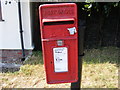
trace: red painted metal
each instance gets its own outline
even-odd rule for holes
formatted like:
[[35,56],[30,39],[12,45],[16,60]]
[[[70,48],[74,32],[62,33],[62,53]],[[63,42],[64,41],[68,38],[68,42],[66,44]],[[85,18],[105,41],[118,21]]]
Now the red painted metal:
[[[40,22],[40,26],[41,34],[42,44],[43,56],[46,73],[47,81],[47,83],[51,84],[58,83],[67,83],[76,82],[78,79],[78,33],[77,12],[77,8],[76,4],[72,3],[64,3],[60,4],[45,4],[40,6],[39,8]],[[57,48],[55,47],[66,47],[68,50],[68,71],[66,72],[55,72],[53,52],[53,48]],[[75,34],[71,35],[70,34],[68,29],[66,28],[73,28],[71,27],[75,27],[77,31]],[[61,40],[65,43],[61,46],[58,46],[57,43],[58,40]]]

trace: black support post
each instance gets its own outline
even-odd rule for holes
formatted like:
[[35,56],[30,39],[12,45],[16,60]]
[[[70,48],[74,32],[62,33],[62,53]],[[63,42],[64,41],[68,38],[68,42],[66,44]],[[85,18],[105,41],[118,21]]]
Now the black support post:
[[83,53],[84,49],[83,51],[84,47],[83,49],[84,35],[85,26],[84,25],[80,25],[79,23],[78,37],[78,81],[74,83],[71,83],[71,90],[80,90],[81,86],[81,82],[82,72],[82,58],[84,55],[84,51]]
[[77,5],[78,19],[78,81],[74,83],[71,83],[71,90],[81,90],[81,86],[82,72],[82,58],[84,55],[84,32],[86,28],[86,12],[82,10],[82,8],[84,4],[80,3],[76,3]]

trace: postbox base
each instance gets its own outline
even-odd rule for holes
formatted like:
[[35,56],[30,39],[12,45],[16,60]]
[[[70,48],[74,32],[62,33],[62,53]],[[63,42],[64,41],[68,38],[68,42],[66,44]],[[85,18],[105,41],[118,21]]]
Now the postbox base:
[[77,80],[72,80],[74,81],[69,80],[67,81],[51,81],[46,83],[49,84],[56,84],[67,83],[71,83],[79,81]]

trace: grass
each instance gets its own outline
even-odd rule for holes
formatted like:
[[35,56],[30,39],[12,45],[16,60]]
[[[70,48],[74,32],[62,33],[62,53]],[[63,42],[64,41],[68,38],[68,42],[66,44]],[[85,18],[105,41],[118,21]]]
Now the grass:
[[91,49],[85,50],[85,54],[84,61],[85,63],[90,64],[95,63],[93,64],[102,63],[108,63],[106,62],[114,64],[118,64],[119,55],[120,51],[120,48],[114,47],[102,47],[104,48],[95,49]]
[[89,64],[83,65],[83,69],[82,82],[82,87],[87,88],[117,88],[118,86],[118,70],[115,64],[105,63],[103,64]]
[[[115,47],[103,47],[105,48],[95,49],[85,50],[85,55],[83,59],[83,63],[82,78],[82,88],[118,88],[118,54],[120,49]],[[42,58],[42,54],[41,51],[36,51],[38,52],[33,52],[33,53],[32,57],[28,60],[24,62],[24,64],[20,69],[20,71],[12,73],[8,72],[9,73],[0,73],[0,79],[1,83],[0,83],[2,87],[7,88],[44,88],[68,88],[70,87],[70,83],[60,84],[53,84],[51,85],[46,83],[46,80],[44,67]]]
[[34,51],[32,57],[28,59],[28,60],[24,62],[24,64],[28,64],[32,65],[43,64],[42,53],[41,51]]

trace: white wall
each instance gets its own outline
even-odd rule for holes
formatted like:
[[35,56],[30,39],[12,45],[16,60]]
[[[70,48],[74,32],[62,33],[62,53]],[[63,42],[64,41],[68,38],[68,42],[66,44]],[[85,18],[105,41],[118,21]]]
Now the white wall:
[[[17,0],[1,0],[2,2],[2,9],[3,19],[6,21],[0,21],[0,49],[21,49],[20,33],[19,26],[18,10],[18,2],[15,1]],[[22,18],[23,32],[25,49],[33,49],[32,44],[31,30],[30,17],[30,6],[28,2],[22,2],[21,6],[22,10]],[[5,1],[8,1],[7,5],[5,5]],[[9,1],[11,1],[11,4],[9,4]]]

